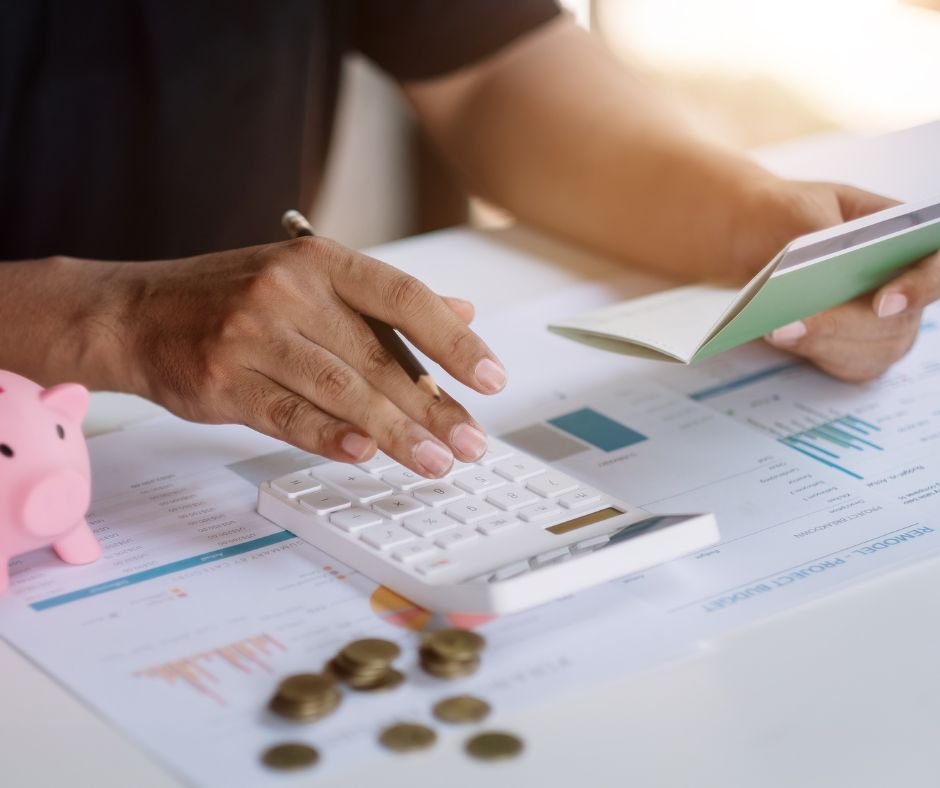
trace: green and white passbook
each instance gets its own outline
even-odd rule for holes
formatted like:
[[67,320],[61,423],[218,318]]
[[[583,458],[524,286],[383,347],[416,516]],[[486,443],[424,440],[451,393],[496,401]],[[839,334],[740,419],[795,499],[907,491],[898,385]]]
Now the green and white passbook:
[[789,323],[807,317],[847,301],[877,287],[895,276],[900,268],[940,249],[940,201],[901,205],[793,240],[741,290],[703,285],[686,286],[615,304],[549,326],[551,331],[595,347],[641,357],[684,363],[697,361],[753,340]]

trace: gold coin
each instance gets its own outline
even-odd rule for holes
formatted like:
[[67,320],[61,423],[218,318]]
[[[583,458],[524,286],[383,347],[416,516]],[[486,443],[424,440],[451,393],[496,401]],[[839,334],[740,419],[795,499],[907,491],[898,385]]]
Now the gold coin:
[[404,682],[405,678],[404,674],[392,668],[388,668],[378,677],[367,682],[361,682],[350,680],[348,685],[354,690],[366,692],[375,692],[391,690],[396,688]]
[[523,743],[519,738],[511,734],[503,732],[490,731],[474,735],[465,742],[465,749],[468,754],[477,759],[484,760],[492,760],[515,757],[523,750]]
[[328,696],[337,690],[331,677],[321,674],[307,673],[289,676],[280,683],[277,690],[277,695],[282,699],[293,702],[303,702]]
[[485,645],[483,637],[472,631],[460,629],[449,629],[436,632],[428,636],[422,645],[422,649],[431,651],[443,659],[460,660],[466,660],[476,658]]
[[400,654],[400,649],[396,643],[387,640],[370,638],[353,641],[345,646],[339,654],[341,661],[347,665],[360,665],[387,664],[395,660]]
[[465,723],[478,722],[487,717],[491,710],[490,705],[482,699],[469,695],[458,695],[442,699],[433,706],[433,713],[436,718],[442,721],[452,723]]
[[426,749],[433,745],[437,737],[433,729],[423,725],[410,723],[398,723],[385,728],[380,735],[379,740],[381,744],[387,748],[397,752],[406,752]]
[[319,754],[316,749],[308,745],[301,743],[292,742],[273,746],[263,753],[262,758],[263,763],[271,768],[279,770],[291,770],[309,768],[316,764],[319,759]]
[[269,702],[269,710],[285,718],[299,722],[311,722],[321,718],[332,712],[339,704],[342,697],[332,678],[319,674],[297,674],[284,679],[279,685],[276,693]]
[[445,660],[438,657],[432,652],[422,650],[419,654],[421,667],[426,672],[439,678],[454,679],[470,675],[477,671],[480,665],[480,660],[477,656],[468,660]]

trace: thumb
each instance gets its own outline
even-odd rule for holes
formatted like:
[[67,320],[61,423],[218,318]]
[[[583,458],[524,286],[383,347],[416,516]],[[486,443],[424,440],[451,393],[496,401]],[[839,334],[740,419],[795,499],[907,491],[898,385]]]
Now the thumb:
[[831,184],[835,191],[844,220],[849,221],[899,204],[897,200],[844,184]]

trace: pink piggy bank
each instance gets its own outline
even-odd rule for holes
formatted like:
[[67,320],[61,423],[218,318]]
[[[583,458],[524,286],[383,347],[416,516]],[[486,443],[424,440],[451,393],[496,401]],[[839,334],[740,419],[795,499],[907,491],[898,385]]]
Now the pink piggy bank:
[[72,564],[88,563],[101,556],[101,548],[85,519],[90,500],[90,463],[81,424],[88,407],[89,392],[80,384],[64,384],[45,389],[20,375],[0,370],[0,593],[8,587],[8,562],[11,557],[50,544],[61,559]]

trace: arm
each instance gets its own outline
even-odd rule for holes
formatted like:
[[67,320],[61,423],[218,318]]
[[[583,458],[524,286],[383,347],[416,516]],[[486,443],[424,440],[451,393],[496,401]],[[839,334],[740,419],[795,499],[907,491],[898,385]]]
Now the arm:
[[[474,190],[505,207],[525,221],[553,231],[612,256],[682,278],[742,282],[759,269],[793,237],[891,205],[887,199],[842,185],[793,182],[778,178],[738,152],[696,134],[656,90],[611,57],[599,43],[564,17],[533,32],[493,57],[451,75],[403,86],[424,128]],[[878,374],[910,348],[919,320],[919,308],[940,295],[935,257],[877,293],[775,334],[777,344],[807,356],[827,371],[848,379],[866,379]],[[887,295],[904,292],[907,307],[895,313],[898,302]]]

